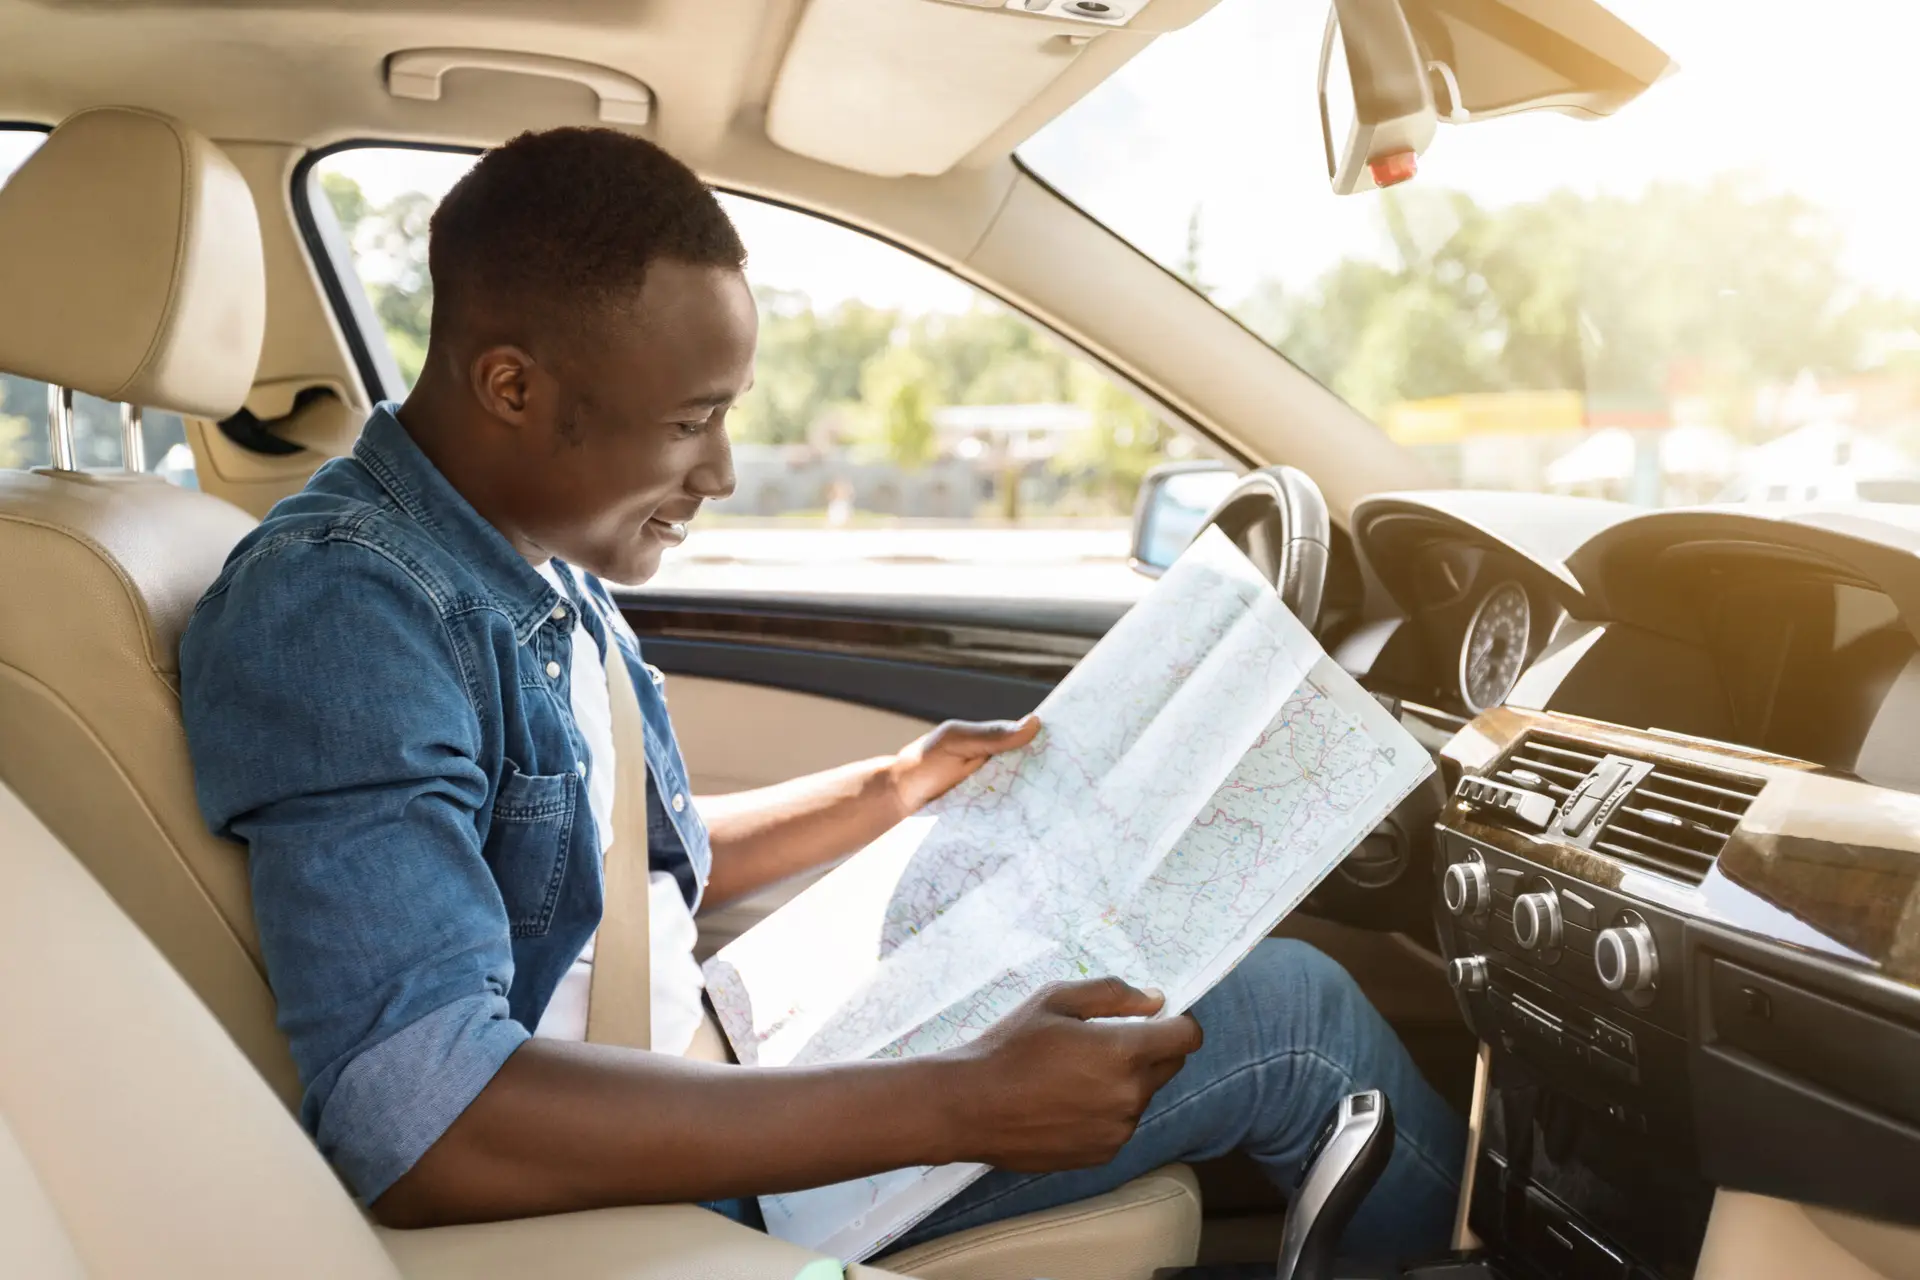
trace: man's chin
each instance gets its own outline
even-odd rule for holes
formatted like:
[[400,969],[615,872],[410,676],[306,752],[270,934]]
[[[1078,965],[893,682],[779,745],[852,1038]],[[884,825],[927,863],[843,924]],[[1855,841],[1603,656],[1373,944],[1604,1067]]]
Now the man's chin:
[[622,586],[641,586],[656,575],[661,565],[661,547],[644,547],[636,549],[627,549],[623,555],[610,558],[609,570],[596,572],[596,576],[609,583]]

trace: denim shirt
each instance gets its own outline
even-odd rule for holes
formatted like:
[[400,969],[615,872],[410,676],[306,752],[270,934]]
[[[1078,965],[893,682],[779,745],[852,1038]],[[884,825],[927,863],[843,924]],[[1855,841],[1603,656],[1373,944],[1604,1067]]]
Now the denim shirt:
[[[300,1120],[364,1202],[374,1201],[438,1139],[524,1040],[602,917],[601,849],[586,796],[587,748],[571,713],[569,645],[577,601],[562,597],[439,473],[386,405],[379,406],[350,457],[330,461],[240,543],[199,605],[181,646],[182,703],[200,807],[213,832],[247,844],[253,904],[265,965],[304,1088]],[[594,598],[581,616],[600,647],[617,643],[633,677],[646,728],[648,838],[653,869],[672,872],[693,907],[709,874],[710,850],[668,717],[659,674],[641,663],[637,642],[598,582],[587,579]]]

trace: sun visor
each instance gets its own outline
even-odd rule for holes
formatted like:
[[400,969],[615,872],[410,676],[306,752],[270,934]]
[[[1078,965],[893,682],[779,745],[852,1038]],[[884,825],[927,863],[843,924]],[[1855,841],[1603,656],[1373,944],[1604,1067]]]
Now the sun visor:
[[1188,22],[1211,6],[1212,0],[812,0],[802,15],[769,97],[765,127],[771,141],[789,151],[854,171],[887,177],[943,174],[991,139],[1060,80],[1097,41],[1124,42],[1128,55],[1146,46],[1154,33]]

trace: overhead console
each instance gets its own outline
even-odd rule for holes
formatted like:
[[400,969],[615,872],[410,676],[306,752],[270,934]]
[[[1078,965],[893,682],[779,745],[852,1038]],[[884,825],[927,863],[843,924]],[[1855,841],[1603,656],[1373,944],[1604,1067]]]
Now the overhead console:
[[1920,999],[1920,797],[1859,782],[1800,760],[1554,713],[1503,708],[1478,716],[1446,748],[1441,765],[1452,797],[1437,823],[1435,921],[1463,1013],[1492,1052],[1492,1089],[1471,1199],[1471,1224],[1502,1256],[1548,1276],[1691,1276],[1715,1185],[1833,1206],[1883,1219],[1920,1223]]

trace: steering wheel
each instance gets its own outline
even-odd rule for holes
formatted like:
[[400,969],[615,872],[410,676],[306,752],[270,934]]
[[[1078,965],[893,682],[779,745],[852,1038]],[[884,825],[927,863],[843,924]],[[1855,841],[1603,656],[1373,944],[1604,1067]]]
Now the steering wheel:
[[1277,588],[1285,605],[1311,633],[1317,625],[1329,565],[1330,521],[1326,501],[1316,483],[1307,474],[1289,466],[1272,466],[1248,473],[1208,514],[1200,527],[1218,526]]

